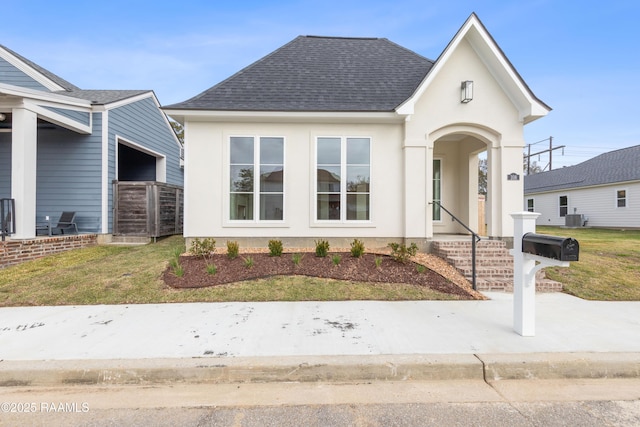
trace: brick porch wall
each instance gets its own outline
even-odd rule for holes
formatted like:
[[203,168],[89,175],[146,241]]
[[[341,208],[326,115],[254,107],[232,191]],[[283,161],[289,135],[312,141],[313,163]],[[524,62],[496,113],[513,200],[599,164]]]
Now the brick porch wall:
[[65,251],[97,245],[97,234],[83,234],[79,235],[57,236],[45,238],[40,238],[28,240],[14,240],[0,241],[0,269],[13,265]]

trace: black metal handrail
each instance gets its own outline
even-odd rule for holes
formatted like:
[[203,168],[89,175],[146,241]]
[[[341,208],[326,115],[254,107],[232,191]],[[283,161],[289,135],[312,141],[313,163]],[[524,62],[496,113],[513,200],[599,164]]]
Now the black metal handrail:
[[471,233],[472,237],[472,284],[473,290],[477,290],[476,287],[476,243],[481,240],[480,236],[472,230],[465,224],[461,221],[441,204],[441,203],[437,201],[433,201],[428,204],[438,204],[439,208],[443,210],[451,216],[452,220],[457,222],[469,232]]

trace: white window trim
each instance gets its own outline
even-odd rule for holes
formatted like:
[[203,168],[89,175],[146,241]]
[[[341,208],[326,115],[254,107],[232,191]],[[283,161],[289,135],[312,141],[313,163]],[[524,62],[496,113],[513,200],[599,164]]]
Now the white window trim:
[[[558,211],[557,209],[558,216],[559,218],[563,218],[567,215],[569,214],[569,195],[567,194],[563,194],[565,195],[558,195],[557,204],[558,202]],[[565,215],[563,216],[561,213],[561,208],[564,206],[560,204],[560,201],[561,197],[565,197],[567,199],[566,210],[567,210]]]
[[[289,227],[286,223],[286,216],[287,212],[286,205],[286,137],[279,135],[255,134],[251,135],[247,134],[231,134],[226,136],[225,170],[224,187],[223,219],[223,227]],[[231,156],[231,150],[230,146],[232,138],[253,138],[254,144],[254,175],[253,192],[254,214],[253,219],[247,220],[232,220],[230,217],[230,197],[231,191],[230,186]],[[260,198],[260,138],[281,138],[283,142],[283,220],[259,220]]]
[[[338,228],[355,226],[368,227],[372,226],[374,214],[372,192],[374,178],[373,175],[373,138],[369,136],[345,135],[340,136],[334,135],[317,135],[314,140],[313,149],[312,191],[311,196],[313,199],[311,217],[312,218],[311,227],[324,227],[329,226]],[[318,140],[322,138],[331,138],[340,139],[341,143],[341,160],[340,169],[341,173],[340,194],[341,207],[340,214],[340,220],[319,220],[317,217],[317,201],[318,197],[317,184],[317,175],[318,161],[317,157],[318,149]],[[347,212],[347,181],[346,177],[347,165],[347,139],[368,139],[369,145],[369,216],[369,220],[349,220],[346,218]]]
[[[527,198],[526,201],[527,201],[526,210],[530,212],[535,212],[535,199],[533,198]],[[529,210],[529,201],[533,202],[530,204],[532,205],[531,208],[533,210]]]
[[[628,207],[629,203],[629,192],[628,188],[619,188],[615,189],[615,196],[614,205],[615,209],[625,209]],[[618,196],[618,191],[623,191],[625,192],[625,196],[624,198],[625,202],[625,206],[618,206],[618,201],[621,200]]]

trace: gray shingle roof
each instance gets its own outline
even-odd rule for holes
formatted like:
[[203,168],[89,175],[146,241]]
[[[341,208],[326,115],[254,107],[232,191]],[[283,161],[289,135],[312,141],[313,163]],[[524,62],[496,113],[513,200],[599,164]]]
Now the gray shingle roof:
[[432,61],[383,38],[351,38],[300,36],[292,41],[209,89],[186,101],[163,107],[174,109],[253,111],[303,111],[390,112],[412,95],[433,65]]
[[88,100],[93,104],[102,105],[122,100],[145,93],[151,92],[151,90],[82,90],[79,89],[66,92],[55,92],[55,93],[67,96]]
[[592,186],[640,180],[640,145],[613,151],[600,155],[577,165],[540,173],[524,176],[524,190],[525,194]]

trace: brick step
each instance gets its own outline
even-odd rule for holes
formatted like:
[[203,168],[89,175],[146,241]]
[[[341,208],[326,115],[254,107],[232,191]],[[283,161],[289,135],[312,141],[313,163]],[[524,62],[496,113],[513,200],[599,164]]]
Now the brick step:
[[[490,257],[476,256],[476,266],[491,266],[513,268],[513,260],[510,256],[509,258],[503,257]],[[470,267],[472,266],[472,256],[455,256],[453,257],[448,257],[446,258],[449,263],[453,265],[457,268]]]
[[[502,268],[484,267],[476,267],[476,279],[508,280],[513,281],[514,276],[513,273],[513,269]],[[472,280],[472,267],[466,268],[458,269],[468,280]]]
[[[476,244],[476,286],[479,291],[497,291],[512,292],[514,279],[513,272],[513,258],[510,254],[504,242],[495,240],[484,240]],[[433,254],[440,257],[453,266],[471,282],[472,278],[472,245],[470,241],[442,241],[433,243]],[[536,277],[536,291],[541,292],[556,292],[562,290],[562,284],[545,278],[544,272],[539,272]]]
[[[434,246],[443,247],[471,247],[472,245],[471,240],[460,240],[458,241],[454,240],[449,241],[434,241],[433,244]],[[482,240],[476,243],[476,247],[506,247],[506,243],[502,241],[498,240]]]
[[[434,254],[442,258],[459,257],[472,257],[472,251],[435,251]],[[486,258],[499,258],[512,257],[509,253],[505,251],[476,251],[476,259],[481,257]]]

